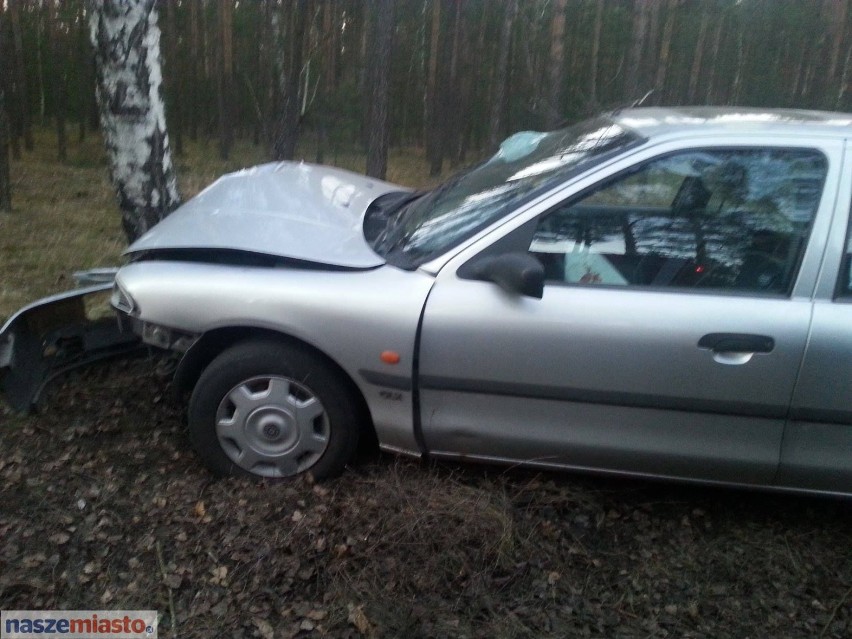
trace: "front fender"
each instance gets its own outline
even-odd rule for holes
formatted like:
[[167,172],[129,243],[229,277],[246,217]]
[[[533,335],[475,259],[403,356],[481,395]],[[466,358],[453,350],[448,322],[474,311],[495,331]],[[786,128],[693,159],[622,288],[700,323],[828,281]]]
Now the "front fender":
[[51,380],[68,371],[95,361],[130,353],[142,347],[141,342],[133,333],[122,331],[115,317],[93,318],[86,310],[86,300],[112,288],[111,281],[65,292],[39,300],[17,311],[0,329],[0,393],[14,410],[26,411],[37,402],[44,388]]

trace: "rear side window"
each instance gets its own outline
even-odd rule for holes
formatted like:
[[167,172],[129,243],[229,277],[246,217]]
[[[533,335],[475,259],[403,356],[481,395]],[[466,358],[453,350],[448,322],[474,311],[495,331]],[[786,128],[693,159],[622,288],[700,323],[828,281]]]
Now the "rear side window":
[[603,286],[695,288],[773,294],[790,294],[821,197],[827,165],[824,155],[814,149],[698,149],[665,156],[644,164],[605,183],[577,201],[570,201],[542,217],[529,250],[543,262],[548,280],[554,283]]
[[847,298],[852,297],[852,219],[850,219],[846,248],[841,264],[837,290],[837,296]]

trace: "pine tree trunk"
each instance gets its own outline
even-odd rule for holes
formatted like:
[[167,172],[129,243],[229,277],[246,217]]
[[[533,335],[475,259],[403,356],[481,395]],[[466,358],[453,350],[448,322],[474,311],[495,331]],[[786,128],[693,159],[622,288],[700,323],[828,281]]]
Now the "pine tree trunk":
[[644,81],[641,77],[643,68],[642,63],[646,45],[649,18],[650,0],[634,0],[633,25],[631,36],[631,44],[625,81],[625,91],[627,100],[632,102],[640,99],[645,92],[645,88],[641,86]]
[[303,64],[303,51],[308,9],[304,2],[298,0],[290,6],[292,16],[290,34],[287,42],[283,42],[280,30],[276,27],[275,39],[277,43],[276,66],[280,99],[274,125],[272,151],[273,158],[277,160],[292,160],[295,156],[299,130],[300,103],[299,98],[300,75]]
[[199,117],[201,97],[199,90],[203,68],[200,32],[200,6],[201,0],[188,0],[189,4],[190,36],[190,50],[188,88],[188,100],[190,109],[194,116],[189,119],[189,138],[194,141],[198,140]]
[[711,61],[705,97],[705,104],[716,104],[714,92],[718,65],[719,65],[719,58],[721,39],[723,31],[723,26],[725,22],[725,16],[721,15],[718,19],[714,36],[711,57]]
[[502,23],[494,82],[494,92],[492,98],[492,106],[489,141],[492,147],[496,147],[504,135],[503,126],[503,116],[506,98],[509,55],[511,44],[512,29],[518,10],[518,0],[508,0],[505,9],[504,19]]
[[461,63],[460,59],[464,57],[463,46],[461,35],[463,29],[462,2],[456,2],[452,29],[453,37],[449,68],[449,76],[448,89],[455,98],[455,105],[446,111],[447,116],[445,126],[443,127],[444,141],[443,148],[450,154],[450,162],[452,166],[457,165],[460,151],[460,143],[461,117],[465,110],[464,96],[461,85],[459,68]]
[[825,81],[824,102],[825,106],[831,106],[832,102],[831,89],[838,81],[837,76],[841,61],[840,57],[846,23],[848,15],[848,8],[849,0],[827,0],[828,30],[831,38],[828,70],[824,77]]
[[228,160],[233,142],[232,103],[233,67],[233,0],[219,0],[218,7],[219,53],[218,61],[217,86],[218,119],[219,129],[219,150],[221,159]]
[[679,0],[669,0],[666,9],[666,15],[663,32],[657,69],[655,77],[654,88],[656,95],[654,100],[657,104],[664,102],[665,83],[668,70],[674,24],[675,12]]
[[[12,157],[15,161],[21,158],[20,131],[20,121],[17,113],[11,109],[0,113],[0,118],[6,118],[6,143],[11,147]],[[0,65],[0,92],[6,87],[10,92],[10,98],[3,103],[8,102],[12,105],[16,104],[15,95],[14,65]],[[6,27],[8,11],[0,4],[0,59],[8,59],[10,55],[13,59],[14,53],[10,51],[9,44],[6,40],[7,31]]]
[[111,178],[117,192],[124,230],[129,241],[135,240],[172,211],[180,202],[168,138],[161,82],[160,34],[154,0],[141,0],[131,3],[120,0],[88,0],[91,40],[94,47],[97,72],[97,94],[104,140],[110,163]]
[[430,44],[424,121],[426,125],[425,130],[425,138],[426,154],[430,164],[430,176],[435,176],[440,174],[442,170],[444,150],[443,146],[444,140],[441,129],[441,123],[442,102],[438,96],[438,78],[440,50],[441,10],[442,0],[432,0],[433,4],[431,19]]
[[78,69],[77,73],[78,111],[78,143],[82,143],[85,139],[88,103],[88,98],[92,89],[91,82],[89,60],[91,52],[86,31],[86,27],[84,3],[80,1],[77,14],[77,44],[78,54],[77,63]]
[[553,4],[553,14],[551,24],[548,99],[546,115],[546,125],[549,130],[555,128],[562,119],[562,93],[565,51],[564,51],[566,11],[567,0],[556,0]]
[[12,211],[11,194],[11,187],[9,153],[9,146],[10,130],[9,123],[5,106],[4,93],[2,83],[0,83],[0,211]]
[[599,1],[596,5],[590,68],[589,101],[593,109],[596,111],[599,103],[598,95],[597,82],[599,63],[600,40],[602,28],[602,18],[604,3]]
[[176,1],[165,1],[166,11],[167,32],[166,36],[167,54],[165,72],[166,85],[168,86],[172,102],[171,106],[172,116],[169,123],[169,128],[175,144],[175,151],[178,156],[183,155],[182,117],[184,98],[181,91],[182,65],[177,43]]
[[66,113],[65,62],[61,40],[60,30],[57,26],[56,6],[51,1],[44,3],[45,11],[45,29],[49,42],[49,49],[48,60],[50,71],[50,77],[48,83],[53,99],[53,112],[57,137],[57,161],[64,162],[67,158]]
[[739,104],[741,90],[743,82],[743,76],[747,57],[745,53],[744,32],[742,21],[737,24],[734,36],[736,43],[736,66],[729,98],[728,105],[735,105]]
[[839,110],[843,109],[843,103],[850,79],[850,63],[852,63],[852,45],[850,45],[847,50],[838,89],[834,108]]
[[690,104],[693,104],[696,98],[698,82],[701,72],[704,47],[709,21],[709,11],[703,10],[701,18],[699,32],[695,45],[689,81],[688,94],[687,99]]
[[24,146],[27,151],[32,151],[34,147],[30,113],[29,95],[20,22],[20,5],[23,0],[8,0],[8,8],[12,32],[14,55],[15,78],[17,98],[15,108],[18,113],[21,130],[24,140]]
[[389,140],[389,120],[388,116],[390,67],[393,35],[395,0],[375,0],[376,15],[372,21],[374,26],[372,62],[375,66],[372,75],[373,82],[369,93],[372,103],[368,125],[368,144],[366,170],[368,176],[385,179],[387,171],[387,164]]

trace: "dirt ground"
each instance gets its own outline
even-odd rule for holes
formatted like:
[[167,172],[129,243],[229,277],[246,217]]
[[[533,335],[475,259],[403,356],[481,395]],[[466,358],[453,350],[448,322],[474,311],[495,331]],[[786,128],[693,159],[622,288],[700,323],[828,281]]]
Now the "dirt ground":
[[340,478],[316,486],[309,481],[270,483],[213,479],[201,466],[187,444],[181,409],[172,399],[161,363],[143,359],[100,366],[75,375],[52,392],[39,415],[24,418],[0,412],[0,609],[157,609],[160,614],[160,637],[627,637],[852,637],[852,504],[842,501],[495,468],[434,465],[377,455],[363,459]]

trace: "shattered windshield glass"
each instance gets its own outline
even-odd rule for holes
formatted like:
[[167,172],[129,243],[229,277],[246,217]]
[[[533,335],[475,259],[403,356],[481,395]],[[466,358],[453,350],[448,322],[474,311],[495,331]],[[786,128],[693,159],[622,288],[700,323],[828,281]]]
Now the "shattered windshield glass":
[[392,264],[405,268],[415,268],[448,250],[509,213],[523,203],[563,181],[579,169],[601,160],[612,151],[619,150],[638,141],[639,137],[603,117],[549,133],[533,132],[519,132],[503,142],[496,154],[483,163],[453,177],[440,186],[413,199],[388,216],[383,231],[368,237],[373,249]]

